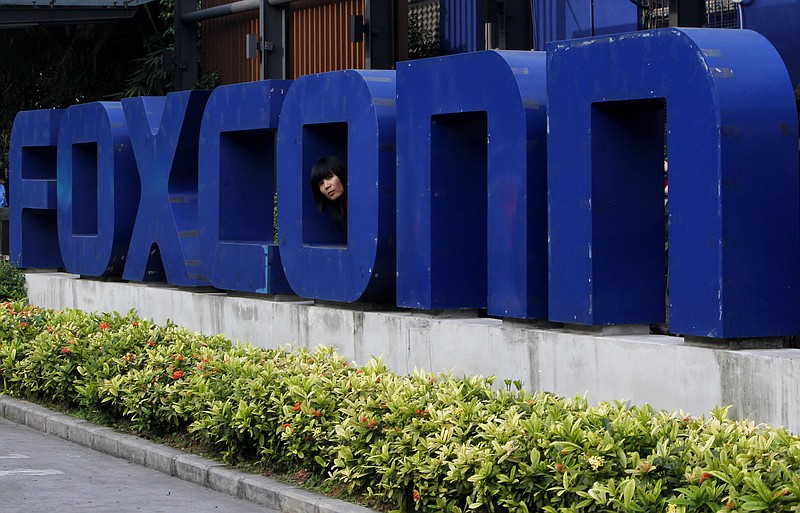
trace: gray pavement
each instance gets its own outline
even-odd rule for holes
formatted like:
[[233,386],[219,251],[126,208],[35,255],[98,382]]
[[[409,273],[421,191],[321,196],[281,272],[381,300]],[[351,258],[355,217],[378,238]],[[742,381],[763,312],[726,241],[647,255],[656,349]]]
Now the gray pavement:
[[242,472],[223,464],[48,410],[37,405],[0,395],[0,513],[67,513],[91,511],[118,513],[138,512],[175,512],[178,508],[199,513],[222,511],[230,513],[374,513],[373,510],[323,496],[258,475]]
[[190,511],[200,513],[226,512],[231,513],[267,513],[275,511],[164,474],[78,445],[51,435],[44,434],[24,426],[0,418],[0,511],[5,513],[72,512],[113,512],[117,513]]

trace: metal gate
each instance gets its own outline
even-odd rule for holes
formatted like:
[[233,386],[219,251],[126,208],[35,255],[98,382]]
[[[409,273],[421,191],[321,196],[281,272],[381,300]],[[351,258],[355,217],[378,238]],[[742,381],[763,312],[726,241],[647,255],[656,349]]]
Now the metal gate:
[[[640,28],[645,29],[652,29],[673,26],[701,26],[709,28],[740,28],[741,23],[741,4],[730,0],[710,0],[691,2],[671,0],[639,0],[635,2],[639,7],[640,15]],[[700,16],[701,24],[693,22],[688,25],[676,23],[676,10],[682,6],[702,9]],[[672,18],[670,11],[672,7]]]

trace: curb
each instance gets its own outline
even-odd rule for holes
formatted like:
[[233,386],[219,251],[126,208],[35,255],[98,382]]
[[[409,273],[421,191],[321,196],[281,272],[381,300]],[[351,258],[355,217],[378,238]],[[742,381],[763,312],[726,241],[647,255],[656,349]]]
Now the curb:
[[57,413],[35,404],[5,396],[0,396],[0,417],[61,438],[109,455],[120,458],[195,484],[284,513],[377,513],[371,509],[311,492],[264,476],[243,472],[216,461],[183,452],[173,448],[66,415]]

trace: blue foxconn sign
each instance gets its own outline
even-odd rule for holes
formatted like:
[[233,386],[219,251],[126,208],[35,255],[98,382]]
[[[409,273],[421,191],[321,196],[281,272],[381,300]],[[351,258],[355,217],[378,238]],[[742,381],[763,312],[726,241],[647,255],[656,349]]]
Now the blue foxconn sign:
[[[671,328],[674,333],[719,338],[782,336],[800,334],[800,192],[797,113],[788,72],[774,48],[759,34],[745,30],[665,29],[554,43],[544,52],[481,52],[400,63],[396,71],[344,71],[305,76],[293,81],[264,81],[189,92],[18,113],[12,133],[12,260],[25,268],[63,268],[77,274],[265,293],[293,292],[304,297],[344,302],[383,301],[414,309],[487,308],[490,315],[592,325],[655,323],[664,320],[667,259]],[[348,165],[346,228],[316,209],[308,174],[316,160],[336,155]],[[669,161],[668,256],[665,250],[664,159]],[[274,244],[273,211],[277,195],[278,244]]]

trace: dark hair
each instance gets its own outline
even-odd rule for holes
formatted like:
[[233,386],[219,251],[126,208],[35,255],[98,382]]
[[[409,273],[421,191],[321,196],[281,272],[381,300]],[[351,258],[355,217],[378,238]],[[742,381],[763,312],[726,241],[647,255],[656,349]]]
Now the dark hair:
[[[347,193],[347,171],[346,166],[342,160],[335,156],[330,155],[320,159],[314,163],[311,170],[310,181],[311,188],[318,211],[324,212],[327,206],[332,203],[336,203],[336,208],[332,209],[337,221],[343,222],[346,218],[347,208],[346,209]],[[342,184],[344,191],[343,195],[335,201],[329,200],[320,190],[320,182],[333,175],[337,176]]]

